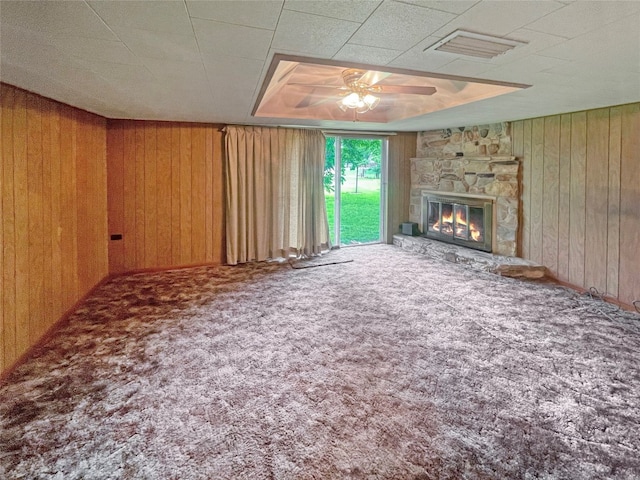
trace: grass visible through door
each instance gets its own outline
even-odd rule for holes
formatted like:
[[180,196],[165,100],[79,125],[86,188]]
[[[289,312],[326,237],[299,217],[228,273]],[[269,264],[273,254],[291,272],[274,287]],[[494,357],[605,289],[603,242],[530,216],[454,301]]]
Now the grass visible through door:
[[[380,236],[380,178],[366,178],[376,176],[365,172],[365,177],[358,178],[358,193],[355,192],[355,184],[356,172],[347,169],[344,176],[345,180],[341,187],[342,191],[341,220],[340,228],[341,244],[344,245],[373,242],[379,241]],[[333,237],[334,211],[335,198],[333,192],[326,195],[327,211],[329,223],[331,230],[332,243],[336,242]]]

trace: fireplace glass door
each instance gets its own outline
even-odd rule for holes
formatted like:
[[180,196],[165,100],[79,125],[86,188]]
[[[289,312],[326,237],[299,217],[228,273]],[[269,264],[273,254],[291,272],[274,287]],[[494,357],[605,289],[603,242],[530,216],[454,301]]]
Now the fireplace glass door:
[[425,236],[486,251],[491,251],[491,236],[492,204],[491,200],[467,198],[449,198],[442,196],[427,196],[423,201],[423,228]]

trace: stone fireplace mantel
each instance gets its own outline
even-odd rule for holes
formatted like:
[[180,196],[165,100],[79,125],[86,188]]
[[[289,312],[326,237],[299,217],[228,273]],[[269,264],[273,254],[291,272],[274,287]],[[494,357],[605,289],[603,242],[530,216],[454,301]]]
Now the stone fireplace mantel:
[[494,232],[493,253],[508,256],[515,256],[517,251],[517,240],[519,197],[519,189],[518,178],[520,163],[513,155],[494,156],[419,157],[411,159],[411,180],[410,221],[418,223],[420,230],[424,232],[422,222],[422,197],[430,193],[447,194],[464,197],[489,198],[494,201]]

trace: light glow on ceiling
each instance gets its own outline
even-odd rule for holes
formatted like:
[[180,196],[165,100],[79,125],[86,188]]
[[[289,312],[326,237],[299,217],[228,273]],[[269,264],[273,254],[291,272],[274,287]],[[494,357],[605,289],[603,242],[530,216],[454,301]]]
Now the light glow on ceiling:
[[366,65],[359,65],[302,57],[292,57],[276,54],[273,59],[252,114],[255,117],[267,117],[335,121],[359,121],[375,123],[388,123],[486,99],[527,88],[529,85],[509,83]]

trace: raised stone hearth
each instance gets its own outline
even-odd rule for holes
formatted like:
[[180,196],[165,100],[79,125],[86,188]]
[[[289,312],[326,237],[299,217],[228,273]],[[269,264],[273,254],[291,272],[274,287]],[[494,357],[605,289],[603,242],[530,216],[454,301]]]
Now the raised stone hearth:
[[502,276],[532,278],[540,278],[545,276],[546,270],[544,266],[517,257],[500,255],[480,251],[456,245],[449,244],[419,236],[412,236],[396,234],[393,240],[394,244],[404,249],[455,263],[464,264],[476,270],[494,273]]

